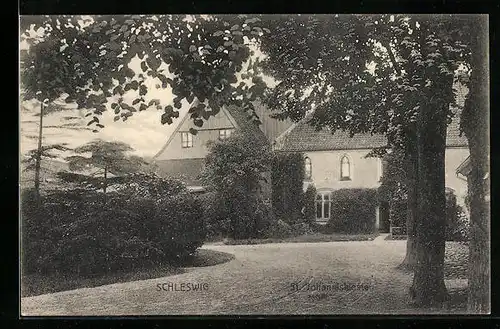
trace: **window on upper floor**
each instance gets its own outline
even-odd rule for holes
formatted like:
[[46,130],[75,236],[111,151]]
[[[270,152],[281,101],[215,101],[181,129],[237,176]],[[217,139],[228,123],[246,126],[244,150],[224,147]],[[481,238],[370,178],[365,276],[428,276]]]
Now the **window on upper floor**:
[[220,129],[219,132],[219,139],[223,140],[224,139],[228,138],[231,134],[233,129]]
[[181,144],[182,148],[192,148],[193,146],[193,136],[191,133],[187,132],[181,132]]
[[306,180],[310,180],[312,177],[312,164],[310,158],[306,157],[305,156],[304,162],[305,178]]
[[341,172],[340,179],[343,180],[350,180],[351,178],[351,166],[349,158],[347,156],[343,156],[341,159],[340,166],[341,166],[340,171]]

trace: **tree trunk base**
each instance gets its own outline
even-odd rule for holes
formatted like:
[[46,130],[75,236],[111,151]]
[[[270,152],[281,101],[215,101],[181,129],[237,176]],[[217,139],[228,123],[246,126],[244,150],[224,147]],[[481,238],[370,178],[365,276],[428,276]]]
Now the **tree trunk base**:
[[410,295],[412,299],[411,305],[417,308],[441,308],[446,306],[447,302],[449,302],[451,297],[446,288],[443,281],[443,284],[438,286],[436,291],[432,291],[432,293],[416,293],[414,286],[410,287]]
[[413,272],[415,269],[415,264],[411,262],[407,261],[407,259],[405,259],[402,263],[397,266],[396,269],[406,272]]

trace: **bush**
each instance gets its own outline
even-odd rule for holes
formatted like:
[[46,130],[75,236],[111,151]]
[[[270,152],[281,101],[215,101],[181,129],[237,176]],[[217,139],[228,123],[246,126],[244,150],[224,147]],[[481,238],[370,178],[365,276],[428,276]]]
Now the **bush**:
[[216,192],[206,192],[195,196],[201,204],[203,211],[203,223],[207,236],[207,240],[220,240],[228,235],[230,230],[229,218],[227,218],[224,203],[217,196]]
[[305,222],[309,223],[313,223],[315,221],[316,215],[316,199],[317,191],[315,187],[311,183],[307,188],[303,195],[303,199],[302,203],[304,208],[304,212],[303,210]]
[[123,181],[116,187],[120,194],[130,197],[145,197],[160,200],[158,199],[174,196],[181,193],[188,193],[185,183],[178,179],[161,177],[154,173],[134,173],[126,176]]
[[268,147],[255,142],[255,138],[245,133],[234,133],[229,138],[209,144],[210,151],[205,160],[205,167],[200,177],[214,195],[205,197],[204,214],[206,226],[211,236],[223,236],[235,239],[245,239],[257,237],[263,233],[271,215],[270,207],[266,205],[262,195],[261,183],[269,169],[269,164],[271,157]]
[[304,172],[304,156],[300,153],[277,153],[273,156],[271,177],[272,183],[272,202],[274,211],[276,215],[291,224],[301,221],[302,216],[301,211],[302,207]]
[[400,200],[390,202],[389,217],[391,224],[392,227],[397,227],[401,228],[401,234],[403,235],[407,234],[406,231],[407,208],[407,203],[404,201]]
[[447,241],[467,241],[469,237],[469,220],[466,215],[463,209],[457,202],[455,194],[451,191],[447,191],[446,196],[446,237]]
[[264,237],[267,238],[276,238],[280,239],[287,238],[293,236],[293,231],[291,226],[283,220],[279,219],[271,223]]
[[372,233],[375,231],[376,211],[376,207],[378,203],[377,193],[376,189],[340,189],[332,192],[331,197],[331,218],[325,227],[325,231],[331,233],[336,232],[352,234],[363,233]]
[[152,198],[126,195],[118,193],[108,193],[108,202],[104,206],[101,193],[89,191],[60,191],[43,197],[40,207],[33,204],[28,191],[22,197],[22,215],[23,267],[26,272],[48,272],[52,271],[75,272],[84,275],[96,274],[145,266],[161,262],[173,264],[179,259],[192,253],[203,244],[205,233],[203,223],[203,214],[201,204],[188,193],[181,193],[157,200]]
[[[203,220],[205,229],[207,233],[207,239],[212,240],[221,240],[228,237],[240,239],[253,238],[259,238],[264,236],[269,226],[275,219],[270,204],[258,196],[248,196],[243,200],[235,198],[230,198],[226,195],[221,195],[215,192],[207,192],[196,197],[203,207]],[[233,233],[233,226],[235,230]]]
[[293,236],[307,235],[315,233],[313,227],[308,223],[298,223],[291,226]]

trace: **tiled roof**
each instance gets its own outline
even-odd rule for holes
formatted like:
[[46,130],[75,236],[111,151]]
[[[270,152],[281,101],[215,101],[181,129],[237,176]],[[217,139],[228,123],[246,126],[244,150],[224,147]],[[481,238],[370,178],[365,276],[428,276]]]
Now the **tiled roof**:
[[[385,135],[356,134],[351,138],[347,132],[341,131],[336,131],[333,135],[329,129],[323,129],[318,131],[313,127],[307,124],[307,116],[304,120],[294,125],[277,138],[275,145],[275,150],[288,151],[294,151],[298,152],[303,151],[335,150],[356,149],[370,149],[387,145],[387,141]],[[447,140],[446,142],[448,147],[464,147],[468,146],[466,137],[464,135],[460,136],[460,115],[464,105],[466,96],[468,91],[465,86],[458,84],[454,86],[456,93],[456,106],[452,105],[449,107],[455,114],[447,128]]]
[[279,138],[276,145],[276,149],[282,151],[309,151],[332,150],[361,149],[368,149],[385,146],[388,144],[385,136],[381,135],[357,134],[351,138],[347,132],[341,131],[336,131],[333,135],[329,129],[323,129],[319,131],[305,122],[300,122],[294,127]]
[[460,135],[460,118],[459,111],[452,119],[451,123],[448,125],[447,132],[447,146],[452,147],[464,147],[468,145],[467,140],[464,134],[463,133],[461,137]]
[[240,129],[244,132],[249,134],[255,137],[257,143],[263,146],[270,146],[269,142],[263,131],[259,127],[259,125],[249,119],[247,115],[244,110],[235,106],[230,106],[226,108],[238,125]]
[[[280,136],[276,143],[275,148],[281,151],[297,152],[306,151],[335,150],[360,149],[370,149],[387,145],[387,138],[383,135],[359,134],[350,137],[348,132],[337,130],[333,135],[329,129],[323,129],[319,131],[305,122],[300,122],[287,132]],[[447,147],[464,147],[468,145],[465,136],[459,134],[459,119],[456,115],[448,127],[447,142]]]
[[[362,149],[370,149],[387,145],[387,140],[384,135],[358,134],[350,137],[348,132],[338,130],[332,134],[330,130],[325,128],[318,131],[312,126],[307,123],[306,119],[293,126],[276,139],[275,149],[281,151],[295,152],[308,151],[333,150]],[[460,122],[460,113],[458,110],[447,129],[447,147],[464,147],[468,146],[466,137],[464,135],[460,136],[459,124]]]

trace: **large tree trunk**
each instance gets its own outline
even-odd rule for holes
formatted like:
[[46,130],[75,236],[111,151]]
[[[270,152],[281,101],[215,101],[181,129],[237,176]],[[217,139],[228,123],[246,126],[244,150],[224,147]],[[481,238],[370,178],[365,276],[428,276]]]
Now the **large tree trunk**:
[[104,168],[104,176],[103,187],[104,201],[104,205],[106,205],[107,201],[107,172],[108,170],[106,165]]
[[472,39],[472,66],[470,90],[462,116],[462,126],[469,143],[471,170],[468,179],[468,193],[470,201],[470,242],[468,311],[475,313],[490,313],[490,227],[489,204],[485,199],[487,180],[486,175],[489,171],[489,124],[488,120],[489,110],[489,82],[488,51],[488,25],[485,16],[477,19],[477,28],[470,31],[475,34]]
[[406,152],[405,170],[407,193],[407,212],[406,223],[407,239],[406,254],[405,258],[400,266],[401,269],[412,270],[414,269],[417,261],[416,236],[416,227],[418,212],[417,204],[418,194],[418,167],[417,150],[415,140],[408,143],[408,148]]
[[418,189],[417,206],[419,216],[416,223],[415,242],[417,249],[417,262],[415,268],[412,290],[415,304],[420,307],[438,306],[448,299],[444,278],[445,232],[446,221],[445,206],[445,165],[446,129],[445,111],[443,108],[449,104],[434,104],[430,103],[421,110],[417,129],[418,177]]
[[37,201],[37,203],[40,199],[40,174],[41,168],[42,148],[43,126],[44,105],[41,101],[40,108],[39,133],[38,138],[38,144],[36,157],[35,168],[35,178],[34,185]]

